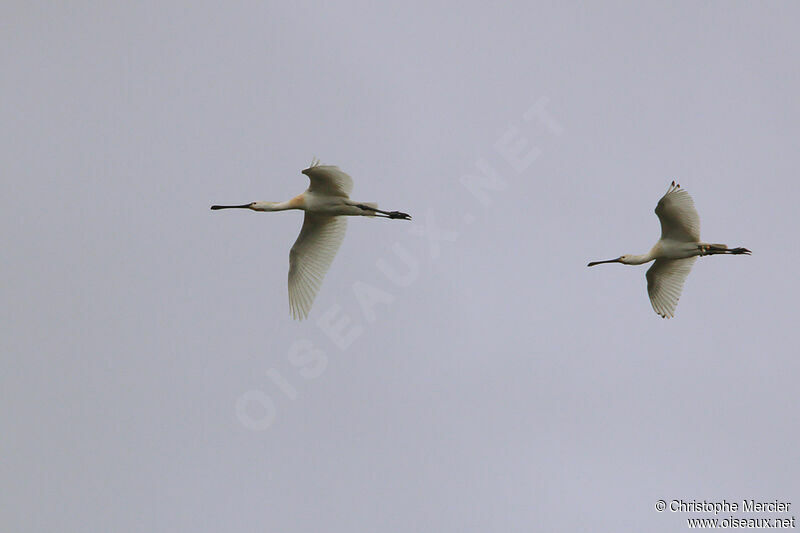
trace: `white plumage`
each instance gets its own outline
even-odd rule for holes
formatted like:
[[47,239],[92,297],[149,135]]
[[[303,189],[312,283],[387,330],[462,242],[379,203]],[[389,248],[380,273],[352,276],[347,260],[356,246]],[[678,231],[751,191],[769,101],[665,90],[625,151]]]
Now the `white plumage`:
[[308,211],[304,217],[304,222],[299,235],[290,252],[288,287],[290,310],[293,319],[304,319],[310,312],[313,302],[325,276],[344,238],[347,222],[345,218],[327,215],[319,215]]
[[654,311],[662,317],[673,317],[684,283],[697,257],[690,257],[682,259],[657,259],[646,273],[648,294]]
[[693,201],[690,195],[673,181],[665,194],[659,201],[654,211],[660,220],[662,232],[661,240],[672,240],[686,242],[700,242],[700,220]]
[[615,262],[631,265],[639,265],[655,260],[654,264],[649,268],[646,274],[648,293],[654,312],[665,318],[673,317],[685,282],[698,256],[722,254],[751,254],[750,250],[743,248],[729,249],[725,244],[708,244],[700,241],[700,219],[690,195],[673,181],[665,194],[654,209],[661,223],[661,238],[648,253],[641,255],[624,255],[616,259],[592,262],[587,266]]
[[335,166],[321,166],[313,164],[308,168],[300,171],[309,178],[310,182],[308,189],[309,192],[323,195],[349,197],[353,187],[353,182],[351,177]]
[[304,222],[299,235],[290,252],[290,264],[288,278],[290,313],[293,318],[301,320],[307,317],[324,278],[344,238],[346,230],[346,216],[363,216],[410,220],[410,215],[397,211],[388,212],[378,209],[376,203],[354,202],[348,197],[354,185],[351,177],[335,166],[321,166],[316,162],[302,172],[310,179],[310,185],[304,193],[285,202],[256,202],[240,205],[213,205],[212,210],[235,208],[249,209],[255,211],[278,211],[296,209],[305,210]]

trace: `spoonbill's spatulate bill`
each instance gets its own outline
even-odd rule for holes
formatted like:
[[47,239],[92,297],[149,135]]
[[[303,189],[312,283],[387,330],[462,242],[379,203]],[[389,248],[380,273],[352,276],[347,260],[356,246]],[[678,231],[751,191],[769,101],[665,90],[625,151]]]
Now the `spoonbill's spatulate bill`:
[[641,255],[626,255],[610,260],[590,262],[587,267],[605,263],[620,263],[630,265],[638,265],[656,260],[647,272],[648,293],[652,306],[656,313],[665,318],[673,317],[685,281],[697,257],[709,255],[728,254],[732,255],[751,254],[750,250],[741,247],[731,249],[723,244],[709,244],[700,241],[700,220],[692,199],[689,194],[673,181],[667,192],[656,205],[655,212],[660,220],[662,232],[661,238],[648,253]]
[[410,220],[410,215],[397,211],[384,211],[379,209],[375,203],[356,202],[348,199],[353,187],[352,178],[335,166],[320,166],[318,162],[313,162],[310,167],[302,171],[310,180],[309,188],[301,194],[285,202],[255,202],[239,205],[212,205],[211,210],[237,208],[258,211],[279,211],[297,209],[305,211],[304,222],[299,235],[290,252],[290,261],[288,281],[290,312],[293,318],[301,320],[307,317],[323,279],[333,260],[343,240],[346,229],[346,216],[363,216]]

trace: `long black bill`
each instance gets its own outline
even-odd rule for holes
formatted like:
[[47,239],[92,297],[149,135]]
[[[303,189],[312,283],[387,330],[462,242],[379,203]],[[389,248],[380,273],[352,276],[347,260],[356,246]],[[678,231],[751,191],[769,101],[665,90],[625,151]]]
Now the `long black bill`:
[[600,264],[608,263],[619,262],[619,258],[615,259],[613,259],[601,261],[597,261],[588,263],[588,267],[594,266]]
[[215,205],[211,206],[211,210],[229,209],[234,208],[249,208],[251,204],[245,204],[241,205]]

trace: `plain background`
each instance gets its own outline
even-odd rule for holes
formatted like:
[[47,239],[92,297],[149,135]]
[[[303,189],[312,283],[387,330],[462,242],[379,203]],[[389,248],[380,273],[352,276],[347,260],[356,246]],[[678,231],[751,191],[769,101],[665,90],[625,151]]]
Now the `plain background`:
[[[790,2],[567,3],[181,2],[9,2],[0,7],[0,143],[2,272],[0,523],[4,531],[621,531],[682,531],[692,513],[655,512],[657,499],[799,501],[797,307],[797,214],[800,123],[799,6]],[[287,253],[301,226],[302,213],[210,212],[210,204],[289,199],[308,185],[300,171],[316,156],[349,172],[356,182],[353,198],[412,213],[413,222],[354,218],[307,322],[290,321],[286,291]],[[643,268],[615,265],[586,269],[587,261],[647,251],[660,235],[653,207],[675,178],[692,194],[701,216],[704,240],[752,248],[752,257],[703,257],[694,267],[673,320],[662,320],[649,308]],[[476,196],[466,187],[482,166],[494,169],[498,179]],[[349,320],[344,341],[325,329],[331,318]],[[504,145],[528,156],[515,167],[502,152]]]

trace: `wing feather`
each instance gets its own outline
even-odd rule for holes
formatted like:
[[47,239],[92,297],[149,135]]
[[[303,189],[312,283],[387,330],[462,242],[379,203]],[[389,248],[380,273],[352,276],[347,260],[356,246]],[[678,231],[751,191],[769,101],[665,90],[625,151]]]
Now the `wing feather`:
[[353,188],[353,182],[350,176],[335,166],[327,166],[313,165],[305,169],[301,172],[310,178],[310,182],[309,191],[313,193],[319,193],[328,195],[348,197]]
[[301,320],[307,317],[324,278],[343,240],[346,230],[346,217],[321,215],[306,212],[303,225],[299,235],[290,252],[290,265],[288,277],[288,289],[291,315],[296,319]]
[[660,200],[655,208],[655,212],[660,221],[662,230],[661,238],[689,242],[700,242],[700,219],[690,195],[673,182],[667,192]]
[[648,294],[654,311],[664,318],[674,317],[674,313],[686,279],[697,257],[690,257],[682,259],[658,259],[648,270],[646,274]]

